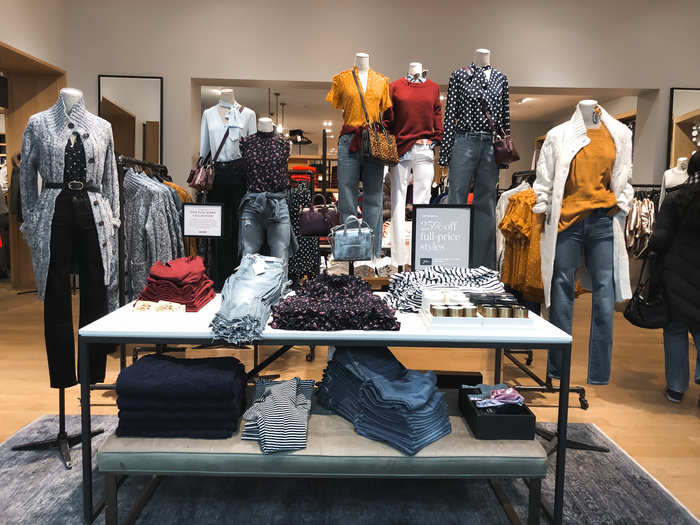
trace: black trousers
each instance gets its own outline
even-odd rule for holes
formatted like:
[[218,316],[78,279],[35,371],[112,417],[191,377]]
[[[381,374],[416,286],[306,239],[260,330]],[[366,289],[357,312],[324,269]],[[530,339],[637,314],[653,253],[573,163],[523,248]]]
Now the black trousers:
[[[87,193],[64,190],[57,196],[51,230],[51,256],[48,273],[44,305],[44,326],[51,387],[56,388],[69,387],[77,384],[70,276],[74,259],[78,264],[80,284],[80,311],[79,326],[83,327],[107,314],[107,297],[100,248],[90,200]],[[104,381],[107,350],[113,346],[95,344],[90,346],[91,357],[90,378],[91,383]]]
[[214,186],[207,194],[207,203],[223,203],[223,235],[221,239],[214,240],[214,255],[217,261],[207,266],[212,269],[210,277],[214,283],[214,290],[220,292],[226,279],[240,263],[239,246],[240,214],[240,203],[247,190],[245,171],[245,164],[242,158],[229,162],[215,164],[215,175]]

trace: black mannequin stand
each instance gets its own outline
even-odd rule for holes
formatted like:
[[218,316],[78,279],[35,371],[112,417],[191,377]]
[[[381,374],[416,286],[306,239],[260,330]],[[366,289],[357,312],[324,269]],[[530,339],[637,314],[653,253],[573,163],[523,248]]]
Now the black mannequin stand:
[[[26,451],[41,450],[58,449],[62,460],[66,469],[72,469],[72,463],[70,449],[81,442],[81,433],[68,435],[65,428],[65,388],[59,388],[59,431],[57,437],[52,439],[26,443],[12,447],[12,451]],[[104,429],[98,429],[91,432],[91,438],[104,432]]]

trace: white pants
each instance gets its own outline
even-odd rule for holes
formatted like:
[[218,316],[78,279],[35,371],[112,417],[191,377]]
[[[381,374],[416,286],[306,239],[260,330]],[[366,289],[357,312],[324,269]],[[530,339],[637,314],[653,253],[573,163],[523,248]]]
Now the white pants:
[[410,254],[405,241],[405,210],[407,189],[409,182],[413,179],[413,204],[428,204],[431,196],[431,188],[434,175],[434,157],[433,150],[427,145],[415,144],[407,154],[408,159],[401,161],[390,169],[391,185],[391,251],[392,265],[397,266],[410,264]]

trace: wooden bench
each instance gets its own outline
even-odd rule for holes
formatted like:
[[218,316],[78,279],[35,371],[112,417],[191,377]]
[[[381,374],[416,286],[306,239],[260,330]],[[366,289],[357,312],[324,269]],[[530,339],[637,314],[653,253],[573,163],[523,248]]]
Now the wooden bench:
[[309,422],[306,450],[263,456],[256,441],[242,441],[239,433],[226,440],[215,440],[109,437],[101,447],[97,456],[98,469],[105,474],[105,514],[107,525],[117,525],[117,482],[122,475],[155,475],[153,483],[130,514],[128,522],[136,518],[157,485],[160,476],[197,476],[337,478],[523,478],[529,483],[529,497],[528,524],[540,524],[540,484],[547,471],[547,455],[538,441],[491,441],[475,439],[461,416],[451,416],[452,432],[411,457],[407,456],[384,444],[367,439],[355,433],[352,424],[340,417],[315,410]]

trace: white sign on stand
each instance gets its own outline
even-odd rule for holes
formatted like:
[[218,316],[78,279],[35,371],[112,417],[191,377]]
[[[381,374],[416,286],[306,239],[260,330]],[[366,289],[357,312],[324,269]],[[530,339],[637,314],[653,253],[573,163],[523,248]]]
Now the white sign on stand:
[[217,238],[222,236],[223,204],[199,204],[183,203],[184,227],[184,236]]
[[414,211],[412,241],[412,269],[416,270],[433,266],[456,267],[469,267],[470,263],[472,232],[473,225],[472,216],[472,207],[468,205],[414,205]]

